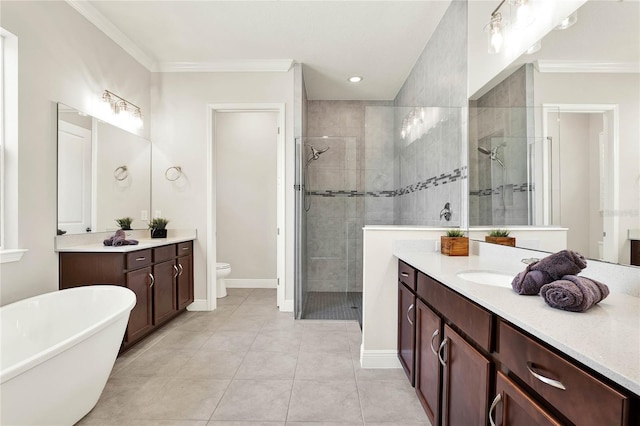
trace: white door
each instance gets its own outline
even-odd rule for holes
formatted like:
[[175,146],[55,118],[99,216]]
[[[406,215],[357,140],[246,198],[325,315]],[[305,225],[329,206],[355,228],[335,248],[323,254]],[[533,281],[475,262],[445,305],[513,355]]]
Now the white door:
[[58,122],[58,228],[71,234],[86,232],[92,230],[91,217],[92,157],[91,153],[92,143],[90,130],[62,121]]

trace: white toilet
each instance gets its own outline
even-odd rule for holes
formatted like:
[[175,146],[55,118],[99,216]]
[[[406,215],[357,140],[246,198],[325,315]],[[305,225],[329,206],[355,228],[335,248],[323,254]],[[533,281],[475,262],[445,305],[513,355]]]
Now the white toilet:
[[225,282],[225,278],[229,276],[231,272],[230,264],[226,263],[216,263],[216,278],[217,294],[217,298],[222,298],[227,296],[226,286]]

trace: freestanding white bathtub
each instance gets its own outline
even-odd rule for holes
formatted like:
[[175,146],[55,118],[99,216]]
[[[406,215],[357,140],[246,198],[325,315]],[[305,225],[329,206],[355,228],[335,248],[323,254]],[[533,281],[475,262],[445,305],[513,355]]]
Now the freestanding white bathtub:
[[1,339],[0,344],[0,425],[72,425],[78,421],[94,407],[100,397],[115,361],[131,311],[136,302],[135,294],[127,288],[111,285],[81,287],[48,293],[16,302],[0,308]]

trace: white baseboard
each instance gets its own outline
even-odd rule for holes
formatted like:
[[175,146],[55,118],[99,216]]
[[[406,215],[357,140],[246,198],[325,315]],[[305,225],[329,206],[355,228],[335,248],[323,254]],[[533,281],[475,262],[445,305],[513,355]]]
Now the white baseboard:
[[207,299],[196,299],[191,304],[187,306],[187,310],[190,311],[209,311],[208,306]]
[[294,308],[294,301],[292,300],[285,300],[283,304],[279,307],[279,311],[282,312],[293,312]]
[[398,359],[397,350],[388,351],[390,350],[361,350],[361,354],[360,358],[361,364],[361,368],[383,369],[390,368],[402,368]]
[[277,288],[277,279],[232,279],[226,278],[225,283],[227,288]]

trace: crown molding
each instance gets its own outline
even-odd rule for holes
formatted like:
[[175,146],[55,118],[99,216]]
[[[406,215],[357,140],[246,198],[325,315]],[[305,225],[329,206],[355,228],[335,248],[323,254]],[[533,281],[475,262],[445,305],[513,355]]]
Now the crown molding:
[[288,72],[293,64],[293,59],[274,59],[272,60],[248,60],[226,61],[202,62],[163,62],[158,64],[155,71],[158,72]]
[[111,39],[149,71],[154,71],[156,67],[154,60],[150,57],[136,44],[123,33],[109,20],[92,5],[87,0],[65,0],[66,2]]
[[535,65],[537,70],[542,73],[640,73],[640,64],[635,62],[600,62],[582,61],[560,60],[536,60]]

